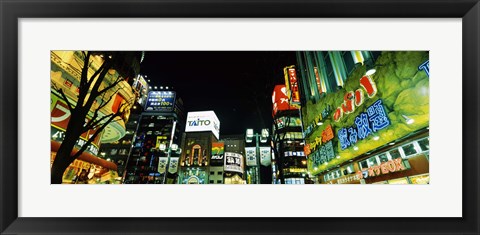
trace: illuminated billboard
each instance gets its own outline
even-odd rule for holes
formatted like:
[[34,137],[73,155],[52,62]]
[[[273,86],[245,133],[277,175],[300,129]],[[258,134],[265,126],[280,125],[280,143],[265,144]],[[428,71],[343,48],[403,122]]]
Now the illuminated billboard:
[[244,170],[244,166],[243,157],[241,154],[229,152],[225,152],[224,171],[237,172],[242,173],[243,175]]
[[275,116],[278,111],[281,111],[293,109],[297,109],[299,108],[295,106],[291,106],[289,101],[287,89],[285,85],[276,85],[272,94],[272,104],[273,102],[272,116]]
[[210,161],[210,165],[213,166],[222,166],[224,163],[224,143],[222,142],[213,142],[212,145],[212,155]]
[[214,134],[217,139],[219,139],[219,135],[220,123],[214,111],[201,111],[197,112],[188,112],[187,117],[185,132],[199,132],[210,131]]
[[175,102],[176,93],[172,91],[149,91],[148,96],[145,108],[146,111],[167,112],[169,112],[173,111]]

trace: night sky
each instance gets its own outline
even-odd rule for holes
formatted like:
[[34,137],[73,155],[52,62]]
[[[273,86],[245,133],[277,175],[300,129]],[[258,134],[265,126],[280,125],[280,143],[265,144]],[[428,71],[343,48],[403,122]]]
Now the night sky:
[[173,87],[178,97],[182,98],[186,112],[213,110],[220,120],[220,135],[243,134],[247,128],[253,128],[257,133],[263,128],[272,128],[272,106],[271,97],[274,85],[284,84],[283,67],[296,64],[295,52],[269,51],[177,51],[155,52],[146,52],[142,63],[140,73],[147,76],[151,86],[166,86]]

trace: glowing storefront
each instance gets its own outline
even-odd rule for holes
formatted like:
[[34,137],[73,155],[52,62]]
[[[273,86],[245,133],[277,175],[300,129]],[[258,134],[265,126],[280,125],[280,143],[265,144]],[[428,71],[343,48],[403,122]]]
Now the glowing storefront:
[[297,57],[302,73],[301,91],[304,102],[302,110],[306,139],[305,152],[308,157],[308,170],[318,183],[356,184],[354,183],[425,184],[429,183],[429,89],[428,52],[417,51],[413,52],[353,52],[298,52]]
[[[74,181],[77,183],[118,183],[120,178],[117,173],[117,166],[112,162],[98,157],[100,144],[113,142],[118,140],[125,135],[125,124],[129,117],[129,110],[133,104],[133,101],[135,97],[130,86],[127,81],[138,74],[141,55],[140,51],[120,54],[125,57],[124,63],[115,66],[116,69],[110,69],[105,78],[104,84],[107,85],[119,76],[125,79],[117,85],[118,89],[114,89],[99,100],[91,109],[87,119],[92,118],[93,112],[102,102],[102,98],[107,101],[105,106],[99,110],[99,117],[101,117],[118,111],[120,107],[126,108],[125,115],[116,119],[105,128],[103,133],[99,134],[90,146],[65,170],[63,178],[63,183],[71,183]],[[57,90],[61,88],[71,104],[75,105],[79,90],[80,77],[82,69],[84,57],[83,53],[79,51],[51,51],[51,105],[50,109],[51,113],[51,165],[55,158],[56,152],[61,144],[71,114],[65,101]],[[99,68],[103,61],[104,52],[92,52],[90,68],[88,72],[88,77],[94,74],[94,68]],[[86,143],[88,139],[96,130],[92,129],[81,135],[77,142],[73,152],[77,151]]]

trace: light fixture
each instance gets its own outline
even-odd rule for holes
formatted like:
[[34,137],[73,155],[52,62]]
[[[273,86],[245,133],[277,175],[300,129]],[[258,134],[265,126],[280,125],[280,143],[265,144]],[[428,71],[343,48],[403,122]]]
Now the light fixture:
[[376,74],[376,69],[372,68],[370,68],[370,69],[366,71],[365,75],[368,76],[370,76],[374,74],[375,72]]
[[154,89],[158,89],[157,86],[154,86]]
[[269,136],[269,132],[268,129],[262,129],[262,137],[268,137]]
[[254,137],[253,130],[254,129],[247,129],[246,132],[246,141],[247,143],[251,143],[253,140],[253,135]]
[[395,143],[396,142],[392,142],[387,145],[394,145]]
[[160,144],[159,148],[161,151],[165,151],[166,149],[166,144],[162,143],[163,144]]
[[328,162],[325,162],[324,165],[328,165]]
[[407,124],[409,124],[409,125],[414,123],[414,119],[407,117],[409,116],[403,115],[401,116],[404,118],[405,118]]
[[172,152],[173,151],[177,151],[178,149],[178,145],[176,144],[172,144],[171,147]]
[[339,159],[340,157],[340,155],[337,155],[336,158]]
[[163,89],[163,86],[160,86],[160,89]]
[[168,90],[169,89],[168,85],[165,89]]
[[246,132],[247,137],[253,137],[253,129],[247,129]]
[[376,135],[376,136],[373,137],[373,140],[379,140],[380,137]]
[[354,146],[353,150],[354,149],[356,151],[359,149],[358,146]]
[[319,126],[323,125],[323,122],[318,122],[317,125]]
[[313,169],[316,171],[319,169],[316,167]]

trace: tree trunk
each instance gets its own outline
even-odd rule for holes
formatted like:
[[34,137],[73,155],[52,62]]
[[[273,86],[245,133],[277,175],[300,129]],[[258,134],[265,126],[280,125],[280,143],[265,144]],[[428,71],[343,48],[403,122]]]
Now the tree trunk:
[[81,134],[81,130],[83,125],[86,114],[82,117],[72,116],[67,127],[67,131],[65,132],[65,136],[56,154],[56,156],[52,165],[51,172],[51,184],[61,184],[63,180],[63,176],[64,172],[71,163],[75,160],[72,156],[72,152],[75,146],[76,142]]

